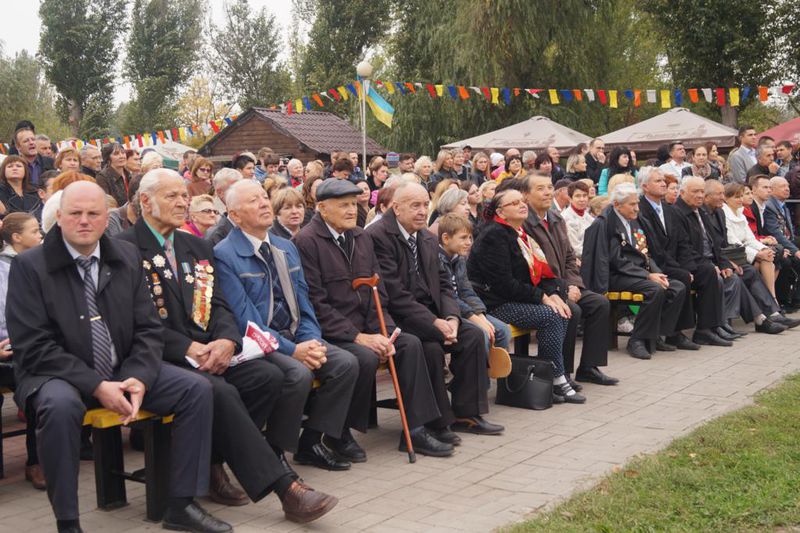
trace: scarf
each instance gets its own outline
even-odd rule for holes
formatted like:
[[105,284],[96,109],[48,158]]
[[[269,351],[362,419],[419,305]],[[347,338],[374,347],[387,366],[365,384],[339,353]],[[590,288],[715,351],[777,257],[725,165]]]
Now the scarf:
[[711,166],[707,163],[701,167],[699,167],[693,164],[691,168],[694,176],[698,176],[703,178],[707,178],[711,173]]
[[578,216],[583,217],[586,211],[586,209],[585,208],[580,210],[571,205],[571,208]]
[[538,286],[542,278],[556,278],[550,267],[542,250],[536,241],[529,237],[522,227],[518,228],[513,228],[506,220],[496,215],[493,220],[499,224],[513,229],[517,235],[517,242],[528,265],[530,278],[533,285]]

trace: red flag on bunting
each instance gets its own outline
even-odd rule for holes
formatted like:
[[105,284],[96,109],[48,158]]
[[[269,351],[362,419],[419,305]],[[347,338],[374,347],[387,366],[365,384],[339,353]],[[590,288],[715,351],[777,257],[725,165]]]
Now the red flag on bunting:
[[782,92],[787,95],[790,94],[795,87],[795,84],[791,83],[787,84],[782,87]]
[[688,89],[689,98],[691,103],[698,103],[699,100],[699,96],[698,89],[694,88],[689,88],[691,89]]
[[137,142],[140,148],[143,147],[143,138],[141,134],[137,134],[136,137]]
[[435,87],[432,84],[428,83],[429,84],[425,84],[425,88],[426,88],[430,96],[430,97],[435,99],[437,96]]
[[293,114],[292,101],[290,100],[291,101],[287,101],[286,106],[288,116]]
[[519,88],[514,88],[513,91],[513,93],[515,97],[520,95],[521,93],[521,89]]
[[209,125],[215,133],[219,133],[220,129],[215,120],[214,122],[213,120],[209,122]]
[[328,90],[328,93],[332,95],[333,97],[337,102],[341,100],[341,96],[340,95],[336,89],[334,89],[332,88]]
[[716,92],[716,97],[718,106],[725,106],[726,102],[725,89],[723,88],[718,88],[714,91]]
[[538,94],[539,93],[543,91],[543,89],[532,89],[528,88],[530,89],[526,89],[526,93],[527,91],[530,95],[538,98],[539,97]]
[[602,105],[606,105],[608,101],[606,90],[601,89],[597,90],[597,91],[599,99]]
[[491,95],[488,87],[481,87],[480,89],[482,93],[487,100],[491,100]]
[[172,128],[171,131],[173,138],[173,140],[179,140],[180,138],[180,134],[178,128]]

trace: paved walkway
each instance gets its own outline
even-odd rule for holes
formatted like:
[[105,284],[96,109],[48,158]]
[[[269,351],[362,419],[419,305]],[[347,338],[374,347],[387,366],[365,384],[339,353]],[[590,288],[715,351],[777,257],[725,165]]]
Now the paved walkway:
[[[400,425],[397,413],[383,410],[379,413],[381,428],[359,439],[369,454],[369,461],[341,474],[299,467],[298,471],[312,487],[338,495],[340,502],[336,509],[318,522],[304,527],[284,521],[278,501],[273,495],[259,503],[230,509],[206,501],[204,505],[216,515],[234,524],[237,532],[338,531],[488,531],[512,523],[583,488],[591,487],[599,478],[637,454],[655,451],[703,422],[751,402],[753,394],[800,368],[800,332],[787,332],[775,337],[752,333],[729,349],[704,347],[700,352],[660,353],[651,361],[639,361],[617,351],[610,354],[609,374],[622,379],[619,387],[586,386],[588,401],[584,406],[562,405],[540,413],[492,405],[491,420],[504,424],[507,429],[503,437],[466,437],[454,456],[447,459],[420,457],[415,465],[408,464],[405,455],[396,451]],[[23,479],[24,438],[6,440],[6,479],[0,482],[0,532],[23,532],[56,531],[45,493],[36,491]],[[144,495],[142,486],[128,483],[130,506],[111,512],[98,511],[95,506],[93,467],[83,462],[80,481],[81,519],[85,531],[135,532],[160,530],[160,525],[144,522]],[[12,424],[16,416],[7,399],[3,413],[5,424]],[[142,463],[142,453],[128,451],[126,461],[135,466]],[[390,388],[384,381],[379,391],[388,394]]]

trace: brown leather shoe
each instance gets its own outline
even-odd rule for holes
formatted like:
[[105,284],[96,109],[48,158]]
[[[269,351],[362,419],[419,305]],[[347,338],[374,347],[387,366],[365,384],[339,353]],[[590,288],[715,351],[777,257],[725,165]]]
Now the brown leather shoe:
[[224,505],[233,506],[243,506],[249,504],[249,498],[243,491],[232,484],[222,464],[212,464],[210,471],[210,485],[209,496],[213,501]]
[[33,465],[25,465],[25,479],[31,482],[34,488],[41,490],[46,490],[46,482],[42,467],[38,464]]
[[338,502],[337,498],[321,492],[316,491],[310,487],[298,481],[294,481],[289,488],[282,500],[282,506],[287,520],[298,523],[305,523],[313,521],[323,516],[335,507]]

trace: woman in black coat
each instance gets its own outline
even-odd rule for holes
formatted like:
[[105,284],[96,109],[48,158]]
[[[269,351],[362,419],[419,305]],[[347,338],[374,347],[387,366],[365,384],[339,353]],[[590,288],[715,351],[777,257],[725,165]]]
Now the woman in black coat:
[[5,158],[0,168],[0,216],[16,212],[21,212],[31,214],[40,222],[43,204],[35,187],[30,184],[30,171],[27,162],[19,156],[11,155]]
[[496,194],[485,210],[486,223],[474,244],[468,260],[468,275],[477,293],[487,306],[487,311],[502,321],[523,329],[536,329],[539,348],[539,357],[551,361],[554,366],[554,393],[570,403],[584,403],[586,398],[577,393],[566,379],[562,351],[563,343],[571,313],[565,301],[567,287],[553,275],[539,246],[525,232],[522,226],[528,215],[528,209],[525,199],[519,191],[508,189]]

